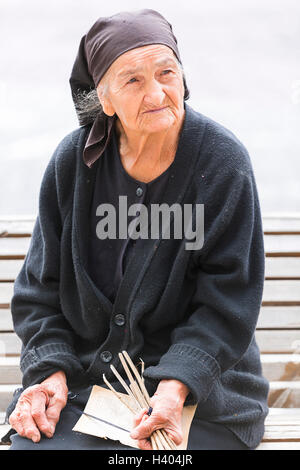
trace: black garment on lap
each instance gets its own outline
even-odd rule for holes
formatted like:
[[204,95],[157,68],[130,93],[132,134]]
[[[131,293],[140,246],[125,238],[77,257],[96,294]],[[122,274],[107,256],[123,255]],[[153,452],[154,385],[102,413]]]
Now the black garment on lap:
[[[74,431],[72,430],[85,406],[91,390],[91,387],[86,388],[69,393],[69,398],[66,406],[62,411],[54,436],[50,439],[43,435],[39,443],[34,443],[29,439],[21,437],[16,433],[11,436],[12,445],[9,450],[115,450],[138,450],[109,439],[104,439]],[[198,419],[193,419],[189,435],[187,450],[249,450],[249,448],[236,437],[231,431],[221,424],[203,421]]]

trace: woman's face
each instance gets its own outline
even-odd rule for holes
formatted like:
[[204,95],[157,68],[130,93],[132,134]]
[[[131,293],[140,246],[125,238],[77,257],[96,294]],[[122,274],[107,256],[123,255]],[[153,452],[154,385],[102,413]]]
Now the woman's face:
[[[123,127],[137,132],[148,133],[160,132],[179,122],[184,113],[184,88],[181,70],[171,49],[164,45],[156,44],[141,47],[128,51],[117,58],[113,63],[97,87],[98,95],[103,105],[104,112],[109,115],[117,114],[122,123]],[[104,81],[108,86],[105,95],[101,98]]]

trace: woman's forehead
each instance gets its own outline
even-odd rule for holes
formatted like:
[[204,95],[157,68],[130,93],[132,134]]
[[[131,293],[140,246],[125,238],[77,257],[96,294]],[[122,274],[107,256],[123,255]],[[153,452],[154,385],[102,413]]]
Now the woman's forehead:
[[167,46],[160,44],[156,44],[136,48],[128,51],[124,53],[116,59],[110,67],[112,72],[118,77],[125,73],[131,69],[135,70],[138,66],[141,67],[146,64],[160,65],[164,65],[171,61],[175,63],[175,56],[172,49]]

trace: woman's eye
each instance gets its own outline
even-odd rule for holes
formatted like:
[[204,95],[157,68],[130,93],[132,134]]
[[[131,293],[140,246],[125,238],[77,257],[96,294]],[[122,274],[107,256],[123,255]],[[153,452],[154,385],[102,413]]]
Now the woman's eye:
[[[130,83],[135,83],[134,81],[137,81],[136,78],[132,78],[127,83],[131,84]],[[133,80],[135,80],[133,81]]]
[[[138,82],[138,80],[134,77],[130,79],[127,83],[128,84],[132,84]],[[163,75],[167,75],[173,72],[171,71],[173,70],[167,69],[162,72]]]

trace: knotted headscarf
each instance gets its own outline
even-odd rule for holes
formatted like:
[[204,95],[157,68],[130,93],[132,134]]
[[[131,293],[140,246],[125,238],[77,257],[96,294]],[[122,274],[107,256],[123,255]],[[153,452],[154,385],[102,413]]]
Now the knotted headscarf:
[[[93,124],[86,143],[83,155],[84,161],[90,168],[104,151],[110,139],[112,128],[117,116],[107,116],[102,110],[93,118],[83,118],[79,112],[80,102],[84,94],[96,89],[103,76],[113,62],[122,54],[132,49],[151,44],[164,44],[173,50],[179,62],[182,63],[177,45],[177,40],[173,33],[171,24],[157,11],[150,9],[143,9],[138,11],[128,12],[121,12],[112,16],[99,18],[87,33],[82,37],[77,56],[72,71],[70,79],[71,92],[80,125]],[[189,99],[189,91],[183,76],[185,93],[184,100]]]

